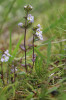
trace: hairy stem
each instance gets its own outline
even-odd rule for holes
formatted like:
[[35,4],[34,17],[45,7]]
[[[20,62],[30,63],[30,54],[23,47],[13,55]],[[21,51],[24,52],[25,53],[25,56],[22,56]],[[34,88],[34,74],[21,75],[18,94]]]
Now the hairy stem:
[[14,83],[15,81],[15,65],[14,67]]
[[25,54],[25,63],[26,73],[27,71],[26,60],[26,37],[27,27],[26,29],[27,23],[27,17],[28,13],[26,14],[25,23],[25,33],[24,38],[24,42]]
[[9,65],[8,63],[7,70],[7,84],[8,84],[9,72]]
[[[33,35],[33,61],[34,59],[34,33]],[[33,62],[33,67],[34,65],[34,60]]]
[[3,82],[3,86],[4,84],[4,79],[3,70],[3,66],[1,62],[1,78]]

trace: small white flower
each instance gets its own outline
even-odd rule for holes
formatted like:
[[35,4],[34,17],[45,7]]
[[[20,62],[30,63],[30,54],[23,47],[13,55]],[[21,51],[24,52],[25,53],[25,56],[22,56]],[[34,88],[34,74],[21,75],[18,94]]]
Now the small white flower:
[[43,36],[41,35],[40,35],[37,37],[41,40],[43,40]]
[[7,50],[3,53],[7,54],[9,51],[10,50]]
[[6,57],[5,53],[4,55],[3,53],[2,57]]
[[30,14],[28,14],[27,21],[28,19],[29,23],[33,23],[34,21],[34,16],[33,16]]
[[20,22],[19,24],[18,22],[18,26],[22,27],[23,25],[24,24]]
[[39,29],[42,29],[40,24],[37,25]]
[[27,8],[27,6],[24,6],[24,8]]
[[6,62],[10,59],[9,58],[7,55],[5,58],[5,62]]
[[9,54],[9,50],[6,50],[4,53],[9,56],[12,56]]
[[4,62],[4,58],[1,58],[1,62]]
[[35,31],[40,32],[40,28],[39,28]]
[[4,54],[3,53],[1,60],[1,62],[7,62],[9,59],[9,57]]
[[41,28],[40,24],[37,25],[38,27],[37,31],[36,29],[36,34],[39,39],[42,40],[43,40],[42,31],[40,30]]
[[1,58],[1,62],[7,62],[8,61],[10,56],[12,57],[9,53],[9,51],[7,49],[2,56]]
[[36,35],[38,36],[42,35],[42,31],[40,31],[39,27],[36,31]]
[[31,8],[30,9],[34,8],[30,5],[28,5],[24,6],[25,9],[29,8],[27,9]]
[[29,6],[32,10],[33,7],[30,5]]
[[41,27],[40,24],[36,25],[40,28]]

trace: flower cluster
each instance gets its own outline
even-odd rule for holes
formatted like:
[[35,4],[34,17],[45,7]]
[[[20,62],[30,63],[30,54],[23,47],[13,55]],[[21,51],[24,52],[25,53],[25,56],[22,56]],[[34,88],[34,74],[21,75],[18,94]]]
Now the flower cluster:
[[6,62],[10,59],[8,58],[12,55],[10,55],[8,50],[6,50],[2,56],[1,58],[1,62]]
[[37,27],[38,27],[36,31],[36,35],[40,40],[44,40],[43,39],[41,28],[40,24],[38,24]]
[[[27,17],[27,21],[28,21],[27,25],[29,25],[29,24],[34,22],[34,16],[33,16],[30,14],[28,14]],[[28,6],[24,6],[24,9],[27,11],[25,12],[30,12],[28,11],[32,10],[33,7],[30,5],[26,5]],[[19,24],[18,22],[18,27],[19,25],[22,29],[23,28],[26,26],[24,24],[20,22]],[[26,18],[25,16],[24,18]]]

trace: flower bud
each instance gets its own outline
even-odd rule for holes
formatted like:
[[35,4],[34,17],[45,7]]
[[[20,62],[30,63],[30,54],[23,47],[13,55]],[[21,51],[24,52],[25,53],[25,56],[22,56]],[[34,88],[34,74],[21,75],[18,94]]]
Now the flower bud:
[[31,5],[27,5],[23,7],[25,8],[24,9],[27,11],[31,11],[33,7]]
[[19,22],[21,23],[18,23],[18,27],[19,25],[22,29],[23,26],[23,23]]

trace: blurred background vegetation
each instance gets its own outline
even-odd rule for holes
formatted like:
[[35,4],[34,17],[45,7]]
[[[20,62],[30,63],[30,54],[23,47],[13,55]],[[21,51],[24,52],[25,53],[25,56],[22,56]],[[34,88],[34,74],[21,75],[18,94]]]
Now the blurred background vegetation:
[[[66,13],[66,0],[0,0],[0,48],[5,47],[3,48],[8,48],[9,42],[9,35],[10,31],[12,34],[12,38],[13,46],[16,44],[17,44],[18,41],[22,33],[23,35],[24,31],[25,30],[23,30],[18,27],[18,23],[20,22],[24,22],[23,17],[25,16],[24,7],[23,9],[24,5],[31,4],[33,7],[33,11],[32,9],[31,13],[35,18],[35,20],[33,26],[38,25],[36,24],[40,23],[43,29],[44,42],[47,38],[48,39],[54,36],[56,40],[57,39],[61,39],[60,40],[65,38],[65,27],[66,23],[65,25],[66,19],[65,21]],[[28,30],[27,37],[28,41],[31,41],[31,32],[32,32],[29,28]]]

